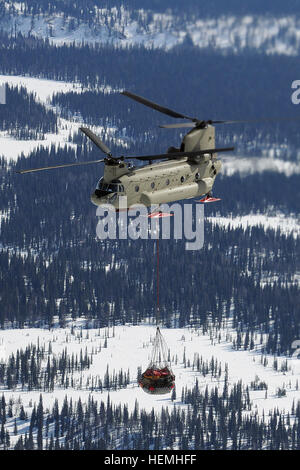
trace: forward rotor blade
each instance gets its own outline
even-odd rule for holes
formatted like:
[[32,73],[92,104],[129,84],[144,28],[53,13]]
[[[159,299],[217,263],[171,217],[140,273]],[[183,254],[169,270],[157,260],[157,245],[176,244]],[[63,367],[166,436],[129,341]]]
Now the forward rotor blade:
[[36,172],[46,170],[61,168],[77,166],[84,165],[99,163],[103,162],[106,160],[104,159],[100,160],[91,161],[83,162],[79,162],[67,164],[58,165],[45,167],[30,169],[16,171],[16,173],[22,174]]
[[202,155],[207,154],[219,153],[224,152],[233,151],[235,147],[231,147],[229,148],[220,148],[208,149],[190,152],[180,152],[168,153],[156,155],[139,156],[129,157],[123,157],[126,159],[131,159],[146,160],[170,159],[177,159],[185,157],[190,157]]
[[80,129],[97,147],[101,149],[103,153],[110,157],[112,156],[110,149],[101,141],[99,137],[94,134],[91,130],[87,128],[81,127]]
[[195,121],[196,119],[177,112],[171,109],[162,106],[140,96],[127,91],[124,91],[120,93],[142,104],[158,111],[162,113],[170,116],[176,118],[183,118]]

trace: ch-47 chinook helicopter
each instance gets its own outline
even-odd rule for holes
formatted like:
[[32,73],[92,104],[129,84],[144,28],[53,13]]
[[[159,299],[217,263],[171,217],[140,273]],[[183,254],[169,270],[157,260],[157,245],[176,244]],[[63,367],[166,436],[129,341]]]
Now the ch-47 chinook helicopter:
[[[105,159],[83,162],[78,162],[18,171],[22,174],[51,169],[98,163],[104,163],[104,175],[99,181],[96,189],[91,196],[91,201],[98,206],[110,204],[118,211],[120,207],[120,196],[127,196],[127,209],[135,205],[143,204],[148,207],[181,200],[202,197],[199,202],[213,202],[220,199],[213,198],[211,193],[215,179],[221,168],[221,162],[217,158],[217,153],[231,151],[235,148],[215,148],[215,129],[213,124],[233,123],[246,121],[225,121],[201,120],[182,114],[127,91],[123,91],[122,94],[142,104],[174,118],[186,119],[191,122],[178,123],[160,126],[166,128],[192,128],[183,138],[180,148],[170,147],[166,153],[155,155],[119,157],[113,157],[108,147],[89,129],[82,127],[81,131],[106,155]],[[149,163],[137,168],[124,161],[134,159]]]

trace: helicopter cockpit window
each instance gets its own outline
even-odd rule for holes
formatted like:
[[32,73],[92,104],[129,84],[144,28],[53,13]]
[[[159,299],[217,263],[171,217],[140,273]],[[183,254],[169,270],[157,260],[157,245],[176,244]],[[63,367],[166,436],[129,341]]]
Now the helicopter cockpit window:
[[109,186],[109,190],[113,192],[118,192],[119,188],[120,187],[116,184],[110,183],[112,184],[107,185]]
[[103,179],[102,177],[99,181],[98,185],[98,189],[105,191],[109,193],[118,192],[124,192],[124,186],[121,184],[116,183],[118,182],[104,183]]
[[120,180],[114,180],[110,183],[111,184],[109,185],[113,187],[113,191],[116,192],[124,192],[124,187],[121,183]]

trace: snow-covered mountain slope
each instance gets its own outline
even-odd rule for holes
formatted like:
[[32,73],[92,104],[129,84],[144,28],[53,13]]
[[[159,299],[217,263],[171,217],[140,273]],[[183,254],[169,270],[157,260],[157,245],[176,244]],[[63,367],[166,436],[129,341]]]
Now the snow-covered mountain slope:
[[[75,402],[80,398],[84,404],[92,397],[97,401],[106,401],[109,395],[112,405],[127,404],[129,409],[133,411],[137,399],[140,409],[160,411],[164,407],[187,407],[181,401],[181,388],[191,389],[198,380],[200,391],[204,391],[207,385],[209,389],[216,387],[222,392],[224,385],[225,369],[228,368],[228,381],[229,389],[241,380],[245,388],[248,384],[252,409],[244,412],[268,416],[269,411],[276,407],[280,410],[290,411],[293,403],[300,399],[298,384],[300,369],[300,361],[296,358],[275,358],[261,354],[261,338],[258,334],[254,339],[254,349],[250,351],[241,349],[237,351],[233,347],[233,341],[236,341],[236,333],[228,326],[218,330],[211,328],[205,333],[196,329],[162,329],[169,348],[173,369],[176,376],[176,387],[177,397],[172,402],[171,395],[157,396],[148,396],[138,386],[136,380],[137,368],[145,369],[148,364],[155,331],[155,325],[125,326],[118,326],[113,329],[81,329],[79,320],[77,326],[47,330],[43,328],[0,330],[0,360],[5,362],[11,354],[30,345],[35,345],[48,352],[41,363],[40,376],[46,368],[48,358],[59,358],[66,349],[68,355],[80,355],[80,350],[87,351],[92,363],[88,369],[74,372],[67,388],[56,381],[53,391],[43,391],[44,408],[51,408],[56,398],[61,406],[66,395]],[[4,394],[7,404],[11,399],[14,408],[19,409],[22,404],[30,417],[34,403],[38,403],[41,390],[28,390],[20,385],[13,389],[0,388],[0,395]],[[100,391],[97,387],[97,380],[101,378],[103,385],[106,372],[118,374],[122,369],[125,373],[129,370],[130,378],[128,387]],[[198,357],[204,363],[210,364],[213,358],[221,368],[216,377],[209,373],[203,375],[196,367]],[[19,433],[25,432],[28,428],[28,422],[19,428]],[[278,388],[285,391],[285,396],[279,397]],[[13,430],[14,418],[7,423]]]
[[[74,134],[74,132],[78,130],[79,124],[69,122],[60,118],[59,127],[59,134],[45,134],[44,140],[18,140],[10,136],[4,131],[0,132],[0,155],[9,160],[16,160],[22,154],[26,156],[33,150],[40,146],[49,148],[51,145],[60,146],[68,145],[74,148],[76,146],[68,141],[70,135]],[[81,93],[81,87],[79,84],[27,77],[4,75],[0,75],[0,85],[7,84],[20,87],[24,86],[29,93],[33,93],[38,101],[48,107],[54,93],[71,91]]]
[[300,37],[298,33],[300,24],[300,18],[296,16],[249,15],[241,17],[230,15],[211,18],[202,18],[198,16],[184,14],[180,16],[171,11],[167,13],[158,13],[146,11],[142,9],[132,12],[125,7],[109,9],[94,7],[94,14],[90,16],[89,21],[65,15],[59,11],[54,14],[24,15],[18,2],[13,2],[16,8],[14,14],[7,14],[0,20],[0,28],[11,34],[16,34],[20,32],[26,36],[30,34],[40,38],[48,38],[54,44],[75,43],[79,44],[83,42],[94,43],[110,44],[126,47],[130,45],[141,45],[148,47],[170,49],[181,44],[186,41],[201,48],[212,48],[226,51],[241,52],[247,49],[259,50],[267,54],[276,54],[297,55],[300,47]]
[[[74,135],[78,133],[80,128],[84,123],[79,116],[75,116],[71,119],[58,118],[58,133],[45,133],[43,140],[19,140],[12,137],[5,131],[0,131],[0,155],[9,160],[15,160],[22,155],[27,156],[35,149],[39,147],[49,148],[54,145],[56,148],[67,146],[75,149],[78,146],[72,142]],[[75,93],[80,93],[86,90],[80,83],[75,83],[22,76],[4,75],[0,75],[0,85],[7,84],[12,86],[25,87],[28,93],[33,93],[38,101],[47,108],[55,109],[50,104],[52,98],[55,93],[66,93],[71,91]],[[106,130],[101,126],[90,126],[98,135],[103,136],[104,132],[108,132],[113,139],[117,131],[116,127],[106,127]],[[103,87],[99,86],[98,89],[104,93],[110,93],[112,90],[111,86],[105,85]],[[114,141],[123,147],[126,147],[126,142],[116,136]],[[59,109],[56,110],[59,116]]]
[[244,229],[256,227],[264,228],[264,230],[269,229],[278,230],[282,234],[292,234],[295,238],[300,236],[300,223],[299,216],[292,214],[288,215],[278,212],[274,215],[271,211],[270,215],[267,212],[263,214],[250,214],[234,217],[209,217],[206,219],[215,224],[220,225],[226,228],[230,228],[235,229],[240,227]]
[[254,157],[232,156],[222,156],[222,175],[231,176],[236,173],[238,173],[242,176],[269,171],[283,174],[289,176],[296,174],[300,174],[300,163],[284,160],[280,158],[274,158],[271,151],[268,156]]
[[14,86],[21,86],[25,87],[28,92],[32,93],[36,96],[37,100],[43,103],[50,103],[52,98],[55,93],[65,92],[66,93],[71,91],[75,93],[80,93],[83,89],[81,84],[61,81],[50,80],[46,79],[23,76],[5,75],[0,75],[0,85],[7,83]]

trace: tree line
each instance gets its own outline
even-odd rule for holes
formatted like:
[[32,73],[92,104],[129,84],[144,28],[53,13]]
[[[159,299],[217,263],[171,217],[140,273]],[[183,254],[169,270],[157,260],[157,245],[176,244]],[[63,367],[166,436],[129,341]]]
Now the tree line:
[[[18,427],[25,421],[29,422],[28,430],[20,435],[13,447],[16,450],[85,450],[150,449],[217,450],[297,450],[300,446],[300,403],[295,404],[285,415],[275,409],[266,416],[259,417],[257,413],[251,411],[247,392],[241,382],[236,383],[229,392],[225,382],[223,391],[216,388],[202,391],[197,382],[192,389],[182,391],[183,402],[187,405],[186,409],[176,406],[170,409],[165,407],[159,412],[141,410],[137,401],[131,412],[126,405],[113,405],[109,395],[106,401],[97,402],[91,396],[85,405],[80,399],[76,402],[66,397],[60,408],[57,399],[50,410],[45,409],[41,395],[38,405],[34,406],[29,420],[22,407],[19,416],[10,416],[15,420],[14,434],[18,436]],[[7,427],[11,407],[2,395],[0,406],[0,444],[3,450],[11,448],[11,437]]]

